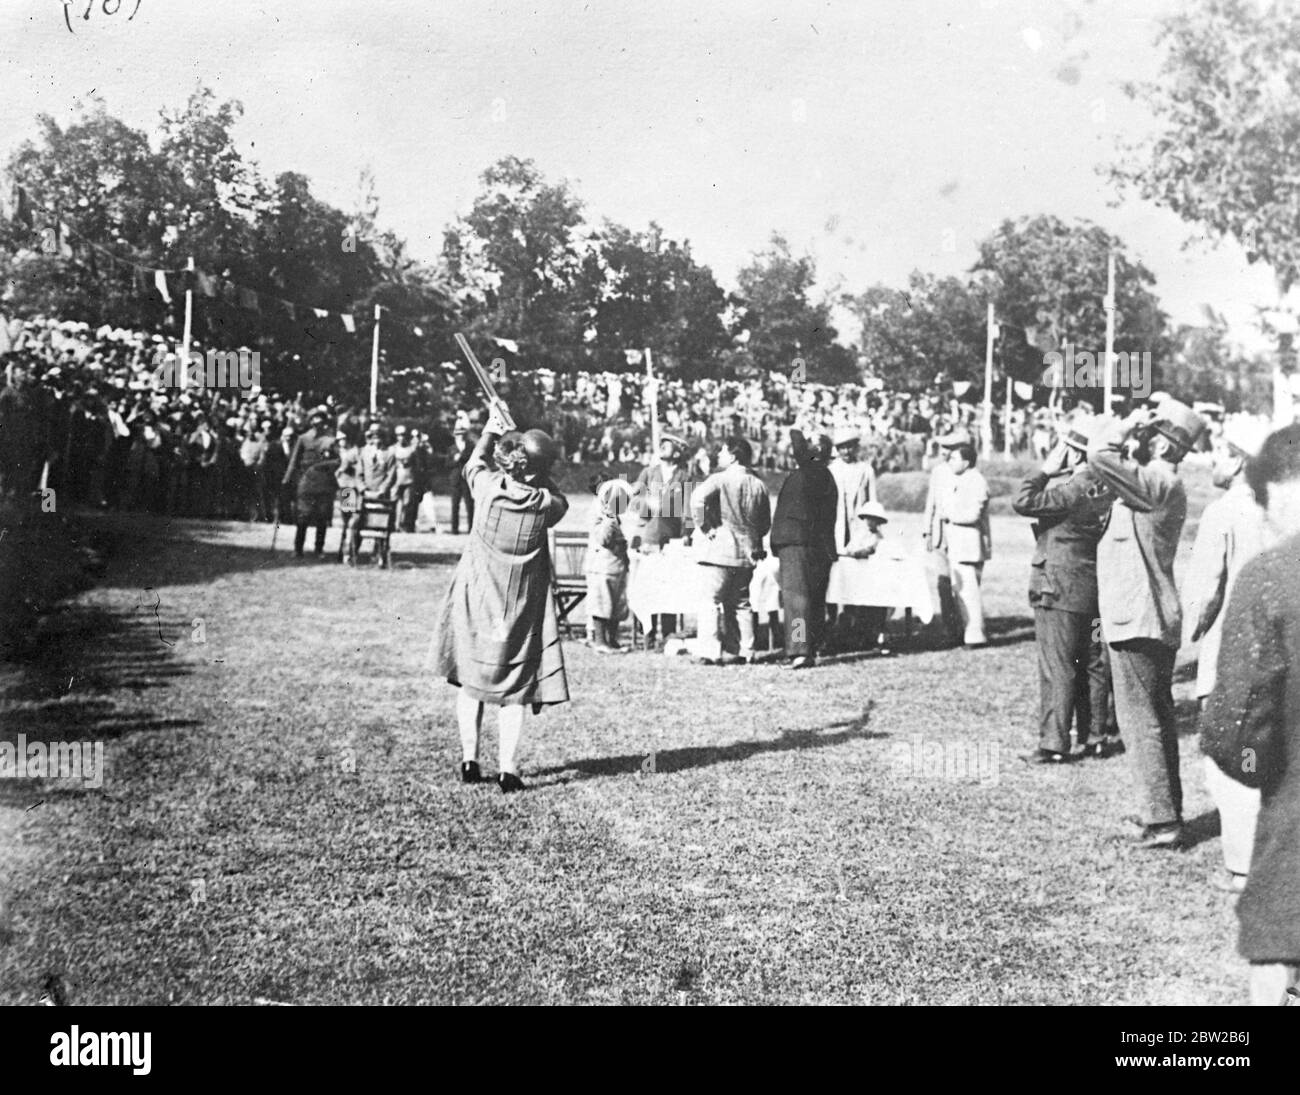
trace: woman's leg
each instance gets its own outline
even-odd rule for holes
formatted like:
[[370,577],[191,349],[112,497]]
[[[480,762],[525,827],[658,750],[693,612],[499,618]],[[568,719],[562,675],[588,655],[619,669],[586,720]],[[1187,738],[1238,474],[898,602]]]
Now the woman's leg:
[[462,758],[464,762],[477,761],[484,705],[462,690],[457,693],[457,717],[462,747]]
[[522,733],[525,710],[524,705],[504,705],[499,708],[498,720],[499,730],[499,773],[518,774],[516,756]]

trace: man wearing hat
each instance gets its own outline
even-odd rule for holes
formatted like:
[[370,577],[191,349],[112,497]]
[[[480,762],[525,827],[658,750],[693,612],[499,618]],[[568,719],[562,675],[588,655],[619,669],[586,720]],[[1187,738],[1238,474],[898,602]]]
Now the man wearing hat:
[[1181,636],[1181,607],[1172,569],[1187,510],[1186,494],[1177,470],[1206,427],[1204,420],[1185,404],[1169,398],[1154,412],[1139,408],[1123,421],[1106,420],[1087,448],[1090,464],[1117,496],[1098,548],[1098,600],[1103,636],[1109,647],[1118,723],[1132,753],[1141,828],[1133,843],[1141,849],[1174,848],[1182,843],[1182,797],[1177,730],[1172,692],[1174,663]]
[[303,559],[307,527],[315,526],[315,557],[322,558],[327,528],[332,521],[334,497],[337,485],[335,473],[339,463],[334,434],[330,428],[328,411],[320,406],[310,415],[310,428],[297,439],[283,482],[296,488],[296,528],[294,549],[295,557]]
[[936,571],[941,623],[947,640],[958,644],[962,642],[963,628],[953,592],[944,517],[941,501],[952,492],[953,473],[948,461],[948,452],[960,444],[971,444],[971,438],[967,430],[959,429],[935,440],[941,457],[931,471],[925,504],[923,540],[927,551],[933,554]]
[[[845,550],[853,535],[857,511],[864,503],[876,497],[874,471],[870,462],[860,460],[861,433],[857,428],[843,427],[834,432],[832,439],[834,455],[827,467],[837,487],[834,536],[836,553]],[[856,606],[844,606],[842,613],[838,606],[828,606],[828,620],[837,633],[837,641],[850,650],[874,635],[869,611]]]
[[466,512],[466,527],[468,532],[473,526],[475,501],[462,472],[475,450],[474,438],[470,434],[468,420],[458,415],[453,431],[453,444],[449,453],[451,481],[451,532],[459,535],[460,510],[463,501]]
[[397,504],[396,524],[402,532],[414,532],[418,497],[415,492],[417,474],[416,463],[419,451],[415,442],[409,437],[407,427],[398,424],[394,431],[395,439],[390,451],[395,463],[395,476],[394,487]]
[[397,478],[397,461],[392,451],[382,444],[383,429],[377,422],[371,422],[365,430],[365,442],[360,452],[358,467],[358,481],[364,495],[384,501],[392,500]]
[[1097,421],[1092,415],[1074,418],[1039,472],[1024,479],[1012,504],[1016,513],[1034,519],[1035,550],[1031,566],[1029,600],[1034,612],[1040,686],[1038,748],[1024,759],[1036,764],[1056,764],[1071,761],[1071,724],[1084,754],[1104,758],[1124,750],[1117,736],[1109,733],[1110,674],[1105,645],[1098,632],[1097,549],[1115,495],[1086,463],[1086,451]]
[[[684,464],[687,446],[684,440],[673,434],[661,434],[657,459],[642,470],[633,486],[631,507],[634,523],[631,546],[646,554],[660,552],[670,541],[682,538],[685,531],[690,489]],[[661,649],[676,626],[676,616],[658,614],[653,617],[647,637],[647,648]]]
[[[1215,688],[1224,614],[1236,577],[1246,562],[1275,543],[1275,535],[1246,478],[1248,463],[1256,457],[1269,431],[1264,423],[1240,416],[1225,424],[1214,455],[1213,474],[1215,485],[1227,488],[1224,495],[1208,504],[1202,514],[1183,585],[1186,641],[1199,643],[1196,694],[1202,711]],[[1221,887],[1235,893],[1243,889],[1250,866],[1259,804],[1259,791],[1229,779],[1208,756],[1203,763],[1207,788],[1219,812],[1225,873]]]
[[771,526],[771,546],[780,563],[780,584],[785,627],[785,645],[793,670],[813,666],[823,635],[826,612],[825,600],[831,566],[837,555],[835,534],[838,494],[835,481],[827,466],[832,441],[822,433],[810,444],[799,430],[791,430],[792,453],[799,467],[787,477],[778,497]]

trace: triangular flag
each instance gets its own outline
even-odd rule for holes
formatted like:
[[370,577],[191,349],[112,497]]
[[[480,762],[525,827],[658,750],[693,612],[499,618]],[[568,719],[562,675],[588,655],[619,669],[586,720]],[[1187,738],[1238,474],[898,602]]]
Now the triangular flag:
[[1029,400],[1033,394],[1033,386],[1028,383],[1016,380],[1013,384],[1014,391],[1017,396],[1024,400]]
[[313,308],[312,311],[317,318],[325,318],[329,314],[327,310],[319,308]]
[[967,393],[972,388],[972,383],[968,381],[955,381],[952,386],[954,395],[959,398]]
[[154,282],[157,289],[166,304],[172,304],[172,298],[170,294],[166,279],[165,272],[157,269],[154,273]]
[[340,317],[345,328],[350,333],[355,333],[356,328],[354,319],[352,315],[347,313],[341,313]]
[[499,346],[507,350],[513,354],[518,354],[519,350],[517,342],[513,340],[499,337],[493,336],[493,341]]

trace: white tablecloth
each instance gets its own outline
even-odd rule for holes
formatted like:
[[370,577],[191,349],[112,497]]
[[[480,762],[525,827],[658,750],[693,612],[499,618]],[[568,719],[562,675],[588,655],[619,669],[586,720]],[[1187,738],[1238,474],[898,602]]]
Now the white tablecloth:
[[928,623],[934,616],[934,601],[929,580],[922,559],[882,545],[877,553],[865,559],[842,557],[832,566],[827,595],[828,603],[840,605],[887,607],[900,612],[909,608],[922,623]]
[[[644,626],[649,626],[651,616],[656,614],[697,616],[702,602],[708,593],[707,572],[694,550],[673,541],[664,551],[650,554],[630,553],[628,600],[630,610]],[[750,587],[751,608],[760,614],[778,611],[779,567],[775,558],[769,556],[756,566]]]

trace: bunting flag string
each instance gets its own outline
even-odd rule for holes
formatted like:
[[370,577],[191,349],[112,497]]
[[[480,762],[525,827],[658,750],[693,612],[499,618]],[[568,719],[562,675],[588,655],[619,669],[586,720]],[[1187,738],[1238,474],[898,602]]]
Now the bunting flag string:
[[[82,249],[92,272],[99,273],[94,258],[99,257],[108,271],[129,270],[135,292],[148,293],[150,284],[168,306],[173,303],[171,278],[180,278],[182,286],[192,288],[204,297],[259,313],[272,306],[292,320],[309,312],[317,319],[337,318],[349,335],[358,332],[354,313],[307,306],[238,284],[226,278],[197,269],[191,272],[184,268],[166,269],[120,256],[86,236],[64,220],[59,212],[40,205],[22,184],[15,185],[12,219],[30,230],[41,232],[43,240],[49,238],[62,258],[76,259],[78,247]],[[425,338],[425,330],[415,325],[402,325],[416,337]],[[277,285],[283,285],[283,279],[277,272],[272,277]],[[38,213],[46,217],[46,227],[38,224]]]

